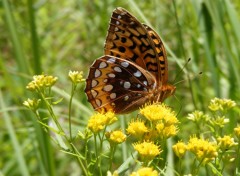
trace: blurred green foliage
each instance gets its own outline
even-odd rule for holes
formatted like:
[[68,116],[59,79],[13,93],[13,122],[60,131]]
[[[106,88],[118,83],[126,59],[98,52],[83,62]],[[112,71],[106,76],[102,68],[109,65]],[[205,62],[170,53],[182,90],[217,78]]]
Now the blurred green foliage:
[[[36,1],[28,0],[19,1],[11,0],[0,0],[0,7],[0,100],[0,141],[1,145],[0,174],[7,175],[73,175],[80,172],[75,166],[74,160],[55,150],[56,146],[51,143],[48,137],[31,113],[22,107],[22,102],[30,96],[24,87],[33,75],[44,73],[59,77],[58,92],[61,98],[62,92],[70,90],[71,86],[67,80],[68,70],[76,70],[83,71],[86,77],[90,65],[97,58],[103,55],[104,43],[112,10],[120,5],[132,13],[141,21],[153,27],[159,34],[163,40],[168,51],[169,75],[169,83],[177,83],[176,97],[169,98],[166,103],[172,106],[179,113],[179,117],[184,125],[185,114],[197,108],[204,111],[207,104],[214,97],[230,98],[239,104],[240,96],[239,92],[240,84],[240,32],[240,6],[238,0],[218,0],[212,1],[204,0],[200,1],[180,0],[129,1],[85,0],[68,1],[58,0],[40,0]],[[82,106],[91,108],[87,101],[81,86],[76,98]],[[86,124],[88,114],[79,111],[75,119],[77,125]],[[187,61],[191,57],[191,61],[185,69],[183,66]],[[230,124],[236,124],[238,120],[232,119]],[[85,122],[79,120],[81,116],[85,116]],[[63,104],[59,113],[65,109]],[[75,104],[76,109],[80,108]],[[202,75],[198,76],[199,71]]]

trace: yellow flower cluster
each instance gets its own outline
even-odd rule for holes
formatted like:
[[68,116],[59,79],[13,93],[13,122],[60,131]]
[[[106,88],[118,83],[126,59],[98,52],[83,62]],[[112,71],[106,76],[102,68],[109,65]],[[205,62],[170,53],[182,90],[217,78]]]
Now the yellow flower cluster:
[[192,113],[188,114],[188,117],[187,118],[192,121],[197,122],[204,121],[208,121],[209,119],[209,117],[201,111],[195,110],[197,111],[195,111]]
[[186,144],[183,142],[179,142],[177,143],[172,147],[175,154],[180,158],[182,158],[185,154],[188,148]]
[[141,119],[136,119],[138,120],[132,120],[129,124],[127,130],[126,128],[127,133],[137,138],[142,138],[145,133],[148,132],[148,129],[144,123]]
[[217,146],[210,142],[206,140],[195,138],[197,137],[191,137],[188,144],[188,150],[195,154],[196,158],[201,162],[204,164],[205,164],[216,158],[218,154],[217,151]]
[[225,99],[215,98],[213,99],[212,99],[208,107],[211,111],[216,111],[221,110],[219,111],[227,110],[236,106],[236,103],[233,101],[229,99]]
[[30,109],[30,110],[35,111],[38,109],[40,101],[42,100],[38,99],[30,99],[28,98],[27,100],[23,102],[23,105]]
[[176,117],[175,116],[172,112],[171,109],[166,106],[167,105],[161,104],[156,103],[154,104],[147,104],[142,108],[140,110],[140,114],[141,114],[147,118],[148,120],[152,122],[161,120],[163,119],[172,118],[172,116]]
[[68,74],[70,81],[71,79],[72,83],[76,84],[81,82],[85,80],[84,78],[83,80],[83,72],[81,71],[82,72],[74,71],[69,71],[69,76]]
[[117,122],[117,118],[114,113],[109,111],[110,112],[104,113],[97,113],[91,116],[88,122],[88,128],[94,133],[96,133],[100,131],[106,127],[106,126],[111,124],[115,122],[116,120]]
[[161,153],[161,151],[158,146],[152,143],[153,142],[147,142],[145,141],[141,143],[140,142],[133,144],[134,149],[138,152],[140,156],[143,161],[150,161],[155,158],[155,157]]
[[130,174],[130,176],[158,176],[158,172],[157,171],[152,169],[153,168],[148,167],[144,167],[142,168],[141,168],[137,171]]
[[234,132],[238,139],[240,140],[240,126],[239,126],[235,128],[234,127]]
[[217,138],[219,148],[223,151],[225,151],[229,149],[231,147],[236,145],[238,144],[234,142],[234,138],[231,138],[230,136],[224,135],[226,136]]
[[175,114],[170,108],[163,104],[159,104],[155,103],[156,104],[147,105],[142,108],[141,107],[140,113],[150,121],[152,125],[152,126],[148,128],[151,129],[148,134],[147,134],[145,139],[149,139],[156,140],[153,138],[162,139],[166,139],[177,134],[178,130],[177,124],[179,123],[178,119],[177,119]]
[[110,143],[113,144],[119,144],[125,141],[126,139],[126,135],[120,130],[116,130],[111,132],[106,133],[106,136]]
[[33,91],[40,90],[48,87],[52,87],[56,82],[58,78],[56,77],[54,77],[50,75],[49,76],[47,75],[36,75],[34,76],[33,77],[33,81],[30,82],[26,87],[28,90]]

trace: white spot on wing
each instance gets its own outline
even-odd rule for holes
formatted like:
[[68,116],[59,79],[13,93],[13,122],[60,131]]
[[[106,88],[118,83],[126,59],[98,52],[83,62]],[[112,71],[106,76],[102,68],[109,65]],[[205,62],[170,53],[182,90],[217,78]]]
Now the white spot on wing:
[[96,69],[94,74],[95,78],[99,77],[101,75],[101,71],[98,69]]
[[116,75],[112,73],[110,73],[109,72],[108,77],[112,78],[115,78]]
[[111,93],[110,96],[111,99],[115,99],[116,97],[116,93]]
[[142,74],[138,69],[134,74],[135,77],[140,77]]
[[125,89],[129,89],[131,87],[131,83],[127,81],[123,83],[125,84],[123,85]]
[[129,62],[123,61],[125,62],[121,62],[121,65],[126,68],[129,66]]
[[101,100],[97,99],[95,99],[95,101],[98,107],[101,106],[102,102],[101,104]]
[[103,88],[103,90],[108,92],[112,90],[113,88],[113,86],[109,84],[110,85],[105,85]]
[[116,18],[121,19],[121,15],[117,15],[119,16]]
[[116,25],[119,25],[121,23],[118,21],[116,21]]
[[137,84],[137,88],[140,88],[142,86],[139,84]]
[[98,81],[94,80],[92,80],[91,85],[92,88],[96,86],[98,83]]
[[143,85],[144,83],[147,87],[147,81],[143,81]]
[[98,95],[97,91],[93,90],[91,90],[91,93],[94,98]]
[[115,68],[114,66],[114,70],[117,72],[122,72],[122,69],[121,68],[116,66]]
[[124,97],[124,101],[127,101],[129,98],[129,96],[127,95]]
[[103,68],[107,67],[107,63],[105,62],[101,62],[99,66],[100,69]]
[[118,27],[115,27],[114,30],[115,32],[118,31]]
[[116,59],[112,57],[108,59],[107,62],[110,63],[115,63],[116,61]]

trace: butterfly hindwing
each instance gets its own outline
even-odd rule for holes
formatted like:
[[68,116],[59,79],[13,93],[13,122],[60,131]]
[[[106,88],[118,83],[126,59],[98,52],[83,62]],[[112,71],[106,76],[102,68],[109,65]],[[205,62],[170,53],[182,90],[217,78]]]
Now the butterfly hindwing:
[[104,108],[108,110],[112,110],[117,113],[120,111],[123,113],[135,109],[143,104],[148,98],[147,94],[153,89],[156,81],[154,77],[147,71],[130,61],[112,56],[106,55],[96,60],[90,68],[90,70],[85,91],[88,95],[88,99],[96,110]]

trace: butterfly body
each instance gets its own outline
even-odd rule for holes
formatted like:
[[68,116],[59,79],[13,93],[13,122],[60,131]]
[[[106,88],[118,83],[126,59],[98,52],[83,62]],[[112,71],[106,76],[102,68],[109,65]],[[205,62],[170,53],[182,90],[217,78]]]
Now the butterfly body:
[[88,101],[91,103],[95,110],[100,111],[104,110],[107,111],[111,110],[117,113],[127,113],[137,109],[147,102],[161,102],[166,98],[174,93],[175,87],[167,83],[168,76],[167,71],[166,51],[160,38],[155,31],[148,26],[139,22],[139,21],[123,8],[116,8],[113,12],[111,19],[105,44],[105,55],[97,59],[90,68],[85,91],[88,97]]

